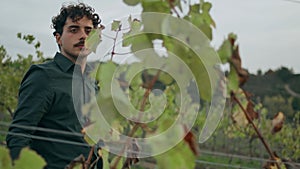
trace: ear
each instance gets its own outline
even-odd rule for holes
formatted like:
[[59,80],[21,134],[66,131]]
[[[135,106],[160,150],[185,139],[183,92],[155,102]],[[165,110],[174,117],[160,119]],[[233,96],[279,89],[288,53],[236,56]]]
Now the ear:
[[61,35],[58,33],[55,34],[56,41],[59,46],[61,45]]

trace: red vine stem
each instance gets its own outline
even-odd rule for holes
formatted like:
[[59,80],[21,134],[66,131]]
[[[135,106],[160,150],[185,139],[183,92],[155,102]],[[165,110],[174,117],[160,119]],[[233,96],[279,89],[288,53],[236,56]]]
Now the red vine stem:
[[87,160],[84,164],[84,165],[83,169],[88,169],[90,166],[92,158],[94,148],[96,147],[94,146],[92,146],[90,150],[89,155]]
[[[143,112],[145,108],[146,102],[147,99],[151,91],[160,74],[161,70],[158,70],[158,71],[154,77],[153,78],[149,86],[145,92],[142,102],[141,102],[140,115],[138,119],[140,119],[142,118],[142,114],[141,112]],[[130,139],[135,133],[139,127],[143,127],[144,124],[136,122],[133,127],[129,134],[128,135],[129,138],[127,140],[125,145],[121,151],[120,154],[123,154],[126,148],[126,145],[128,145],[130,141]],[[114,163],[110,168],[112,169],[116,169],[119,162],[121,158],[121,156],[117,156],[117,157]]]
[[179,19],[180,17],[180,16],[178,12],[175,8],[174,3],[173,5],[174,1],[170,0],[168,2],[170,7],[177,16]]
[[252,119],[249,115],[247,111],[243,106],[236,96],[234,92],[231,92],[231,96],[234,100],[237,103],[244,113],[249,123],[251,124],[255,131],[257,135],[263,144],[266,149],[272,160],[274,160],[276,165],[278,169],[280,169],[280,167],[277,161],[276,162],[276,158],[270,147],[265,140],[261,133],[257,127],[254,123]]
[[143,99],[141,103],[141,107],[140,110],[143,111],[144,111],[145,107],[146,101],[153,87],[159,76],[161,72],[161,70],[158,70],[158,71],[154,77],[153,78],[151,82],[144,95]]
[[122,25],[121,24],[116,32],[115,38],[113,38],[114,43],[113,44],[113,48],[111,54],[111,59],[112,61],[113,57],[115,54],[116,41],[118,36],[118,34],[121,30]]

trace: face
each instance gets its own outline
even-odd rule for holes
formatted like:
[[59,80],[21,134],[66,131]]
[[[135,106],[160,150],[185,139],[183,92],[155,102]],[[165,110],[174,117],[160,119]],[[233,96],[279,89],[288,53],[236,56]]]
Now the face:
[[84,44],[85,41],[91,31],[93,27],[92,20],[89,20],[85,15],[83,18],[75,22],[73,22],[71,18],[67,18],[66,22],[63,28],[63,32],[61,35],[57,35],[56,38],[57,43],[60,45],[60,49],[62,54],[66,57],[73,61],[75,63],[77,58],[81,57],[86,58],[87,56],[90,52],[89,51],[85,49]]

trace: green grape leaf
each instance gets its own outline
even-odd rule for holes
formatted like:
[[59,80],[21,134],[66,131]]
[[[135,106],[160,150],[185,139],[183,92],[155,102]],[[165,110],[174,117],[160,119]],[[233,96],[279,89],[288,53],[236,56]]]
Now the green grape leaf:
[[191,5],[189,10],[189,14],[194,13],[199,13],[200,9],[200,4],[193,4],[195,5]]
[[[99,150],[101,154],[100,154],[102,158],[103,162],[103,169],[110,169],[109,166],[109,152],[105,150],[107,149],[102,149],[100,150]],[[99,155],[99,152],[98,153]]]
[[124,158],[122,157],[115,156],[112,160],[110,164],[110,168],[112,168],[112,165],[114,165],[117,159],[120,158],[121,158],[118,163],[116,167],[115,165],[115,169],[122,169],[123,168],[123,164]]
[[205,21],[205,23],[207,23],[209,25],[213,26],[215,29],[216,25],[209,12],[211,8],[212,5],[210,4],[212,3],[206,2],[201,6],[202,10],[203,17]]
[[247,81],[249,77],[249,74],[247,70],[242,67],[242,63],[239,51],[239,46],[234,44],[236,43],[235,42],[237,37],[236,35],[231,33],[231,34],[228,35],[228,39],[231,44],[232,48],[231,46],[232,54],[230,60],[230,66],[231,64],[233,68],[235,68],[237,74],[239,79],[239,87],[243,86]]
[[101,94],[106,97],[110,97],[111,95],[110,86],[112,81],[113,73],[114,73],[117,66],[114,62],[110,61],[108,62],[102,63],[100,64],[97,72],[96,79],[99,81]]
[[96,50],[101,41],[101,28],[97,28],[99,29],[92,29],[92,30],[89,35],[85,41],[85,44],[86,48],[87,48],[93,52],[96,53]]
[[187,143],[183,141],[182,141],[179,143],[174,147],[168,151],[164,153],[154,157],[155,158],[157,162],[158,168],[165,168],[180,169],[184,168],[185,169],[194,169],[195,167],[195,163],[191,161],[195,161],[196,160],[196,156],[195,156]]
[[230,71],[228,77],[228,82],[227,86],[228,88],[228,92],[235,91],[237,91],[239,88],[239,78],[237,73],[234,67],[231,64],[230,69]]
[[168,1],[156,0],[143,0],[142,3],[143,12],[153,12],[168,13],[168,14],[171,13],[171,9],[169,5]]
[[95,141],[93,141],[93,139],[86,134],[84,134],[84,140],[91,146],[95,145]]
[[203,12],[209,12],[212,6],[213,5],[209,2],[205,2],[201,4],[201,8]]
[[141,30],[141,26],[142,26],[140,21],[136,19],[133,19],[132,21],[131,15],[128,19],[129,24],[130,26],[130,30],[128,32],[123,34],[123,39],[122,43],[123,47],[130,46],[128,45],[132,44],[135,38],[134,39],[134,35],[138,34]]
[[193,24],[199,28],[204,22],[202,17],[200,13],[198,12],[199,13],[193,12],[191,12],[190,15],[184,17],[184,19],[185,19]]
[[[142,26],[140,21],[137,19],[133,19],[132,21],[128,21],[130,22],[130,26],[131,32],[139,32],[141,30],[141,26]],[[129,20],[131,18],[130,16]]]
[[[211,86],[210,79],[208,75],[208,73],[203,63],[198,56],[194,55],[196,54],[180,42],[174,39],[168,37],[164,37],[165,44],[164,42],[164,44],[168,51],[180,57],[187,65],[191,70],[194,75],[197,82],[197,83],[201,98],[207,101],[211,99]],[[184,76],[179,77],[183,79],[180,79],[184,81],[189,80]]]
[[11,169],[12,167],[12,162],[9,154],[9,150],[3,146],[0,146],[0,168],[3,169]]
[[163,84],[167,85],[171,85],[175,80],[171,77],[173,76],[171,76],[167,73],[166,72],[162,72],[159,76],[159,82],[160,80]]
[[190,66],[195,76],[199,90],[200,94],[200,97],[205,100],[208,101],[211,99],[212,93],[211,94],[212,90],[210,89],[212,89],[210,81],[210,78],[202,62],[198,59],[199,60],[194,59]]
[[35,169],[39,169],[43,168],[46,164],[45,160],[39,155],[34,151],[29,149],[30,148],[23,148],[20,153],[20,155],[19,159],[15,160],[14,164],[14,168],[18,169],[25,168]]
[[140,0],[123,0],[124,3],[130,6],[134,6],[138,4],[139,2],[140,4]]
[[[162,71],[161,71],[157,79],[157,81],[161,82],[165,85],[170,85],[175,81],[172,76],[167,73],[168,72]],[[149,77],[147,78],[149,78],[149,82],[151,82],[154,76],[157,76],[155,75],[159,72],[158,71],[157,69],[149,69],[146,71]]]
[[136,33],[140,31],[142,25],[141,24],[140,20],[136,19],[135,17],[133,20],[131,16],[129,16],[127,20],[130,26],[129,34],[130,33]]
[[17,38],[21,39],[22,37],[22,33],[18,32],[20,33],[17,33]]
[[130,46],[134,39],[131,35],[130,37],[130,33],[127,33],[123,34],[122,46],[125,47],[126,47]]
[[153,48],[153,44],[151,40],[146,34],[139,34],[133,37],[131,37],[132,43],[131,49],[133,53],[134,52],[139,51],[145,49]]
[[230,40],[225,39],[227,40],[224,40],[222,44],[218,50],[219,51],[217,51],[221,61],[223,62],[221,63],[227,63],[231,56],[232,56],[232,52],[231,45],[229,41]]
[[82,164],[78,163],[76,165],[75,163],[75,167],[74,165],[72,169],[82,169]]
[[[190,7],[188,14],[183,18],[189,21],[196,26],[211,40],[212,40],[212,30],[211,26],[216,27],[215,23],[210,14],[209,13],[210,7],[211,9],[211,4],[207,2],[206,2],[202,4],[195,4],[191,6]],[[201,9],[203,10],[200,10]]]
[[213,37],[212,32],[212,27],[211,29],[210,25],[209,25],[205,23],[203,25],[202,23],[199,27],[204,34],[206,35],[209,40],[212,40],[212,35]]
[[228,39],[233,39],[235,41],[237,39],[237,35],[233,33],[231,33],[228,35]]
[[111,26],[111,31],[118,31],[120,29],[121,25],[121,21],[114,20]]

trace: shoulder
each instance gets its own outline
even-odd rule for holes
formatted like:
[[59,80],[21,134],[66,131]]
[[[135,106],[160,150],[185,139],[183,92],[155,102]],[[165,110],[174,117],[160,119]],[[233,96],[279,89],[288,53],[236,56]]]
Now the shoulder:
[[55,67],[55,63],[51,60],[44,63],[39,64],[35,64],[31,65],[27,72],[26,72],[24,77],[22,81],[22,83],[29,82],[34,83],[32,82],[39,83],[43,83],[47,82],[50,77],[51,71]]
[[35,69],[37,70],[39,70],[37,69],[46,71],[50,69],[56,68],[57,66],[54,61],[53,59],[46,61],[43,63],[38,64],[34,64],[30,67],[29,71],[31,69],[35,70]]

